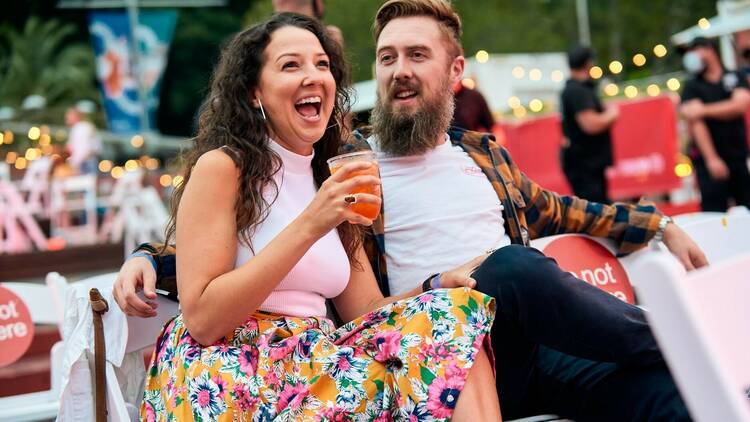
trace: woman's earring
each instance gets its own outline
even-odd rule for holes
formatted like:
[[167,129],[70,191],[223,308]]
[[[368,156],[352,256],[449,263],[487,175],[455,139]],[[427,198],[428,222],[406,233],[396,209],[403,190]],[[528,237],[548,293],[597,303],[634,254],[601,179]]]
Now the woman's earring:
[[257,99],[259,106],[260,110],[264,120],[267,120],[266,116],[261,100],[259,98]]

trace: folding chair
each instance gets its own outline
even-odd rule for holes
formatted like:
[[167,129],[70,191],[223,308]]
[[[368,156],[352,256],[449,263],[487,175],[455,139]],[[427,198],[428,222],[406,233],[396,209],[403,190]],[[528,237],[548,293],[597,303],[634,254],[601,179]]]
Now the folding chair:
[[750,276],[750,252],[714,264],[709,267],[687,274],[668,253],[654,253],[641,259],[641,272],[651,274],[651,280],[637,286],[640,298],[651,311],[647,314],[656,337],[693,418],[698,421],[750,422],[750,360],[747,355],[750,348]]
[[[180,311],[177,303],[160,296],[156,298],[159,304],[156,317],[151,318],[127,317],[127,325],[125,354],[141,351],[154,345],[158,334],[165,323]],[[107,420],[114,422],[128,422],[137,420],[137,409],[140,403],[127,404],[117,378],[118,369],[110,362],[106,361],[97,368],[95,364],[94,378],[99,377],[105,379],[105,387]],[[55,313],[65,312],[64,298],[71,287],[63,277],[56,273],[50,273],[47,277],[47,282],[55,298]],[[111,291],[112,285],[116,279],[117,273],[110,273],[74,282],[84,287],[87,293],[94,289],[104,292]],[[115,303],[107,303],[107,310],[101,313],[123,313]],[[105,354],[103,349],[94,351],[94,358],[103,358]],[[140,380],[142,390],[142,384],[144,380]],[[100,373],[103,367],[104,374]],[[96,390],[102,391],[101,387]]]

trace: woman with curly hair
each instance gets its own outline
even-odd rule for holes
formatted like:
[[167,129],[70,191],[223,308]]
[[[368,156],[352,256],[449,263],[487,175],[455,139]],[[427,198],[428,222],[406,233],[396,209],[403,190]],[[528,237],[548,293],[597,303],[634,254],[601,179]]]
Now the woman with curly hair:
[[[412,292],[400,297],[383,298],[363,250],[358,225],[370,225],[373,221],[352,211],[351,202],[380,205],[379,195],[351,192],[360,185],[380,185],[377,175],[357,175],[373,165],[367,162],[348,163],[332,176],[325,161],[337,153],[342,135],[339,123],[348,110],[347,74],[341,50],[316,20],[289,13],[277,15],[237,35],[224,51],[213,77],[210,95],[202,112],[194,149],[187,155],[185,181],[175,190],[168,238],[177,238],[177,282],[182,312],[163,327],[152,358],[141,414],[143,420],[446,420],[498,420],[500,416],[491,364],[484,347],[494,316],[494,304],[489,297],[465,287]],[[349,322],[337,329],[326,316],[326,300],[331,298],[342,320]]]

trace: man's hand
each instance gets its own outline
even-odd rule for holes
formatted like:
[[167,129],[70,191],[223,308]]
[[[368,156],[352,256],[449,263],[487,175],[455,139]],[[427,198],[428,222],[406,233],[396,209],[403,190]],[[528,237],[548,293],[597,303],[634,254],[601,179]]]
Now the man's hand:
[[687,233],[673,223],[669,223],[664,231],[663,240],[664,244],[669,250],[681,263],[688,272],[708,265],[708,262],[703,252]]
[[483,254],[460,266],[452,270],[440,274],[440,288],[450,288],[463,287],[476,288],[476,281],[470,276],[476,268],[480,266],[485,259],[490,255],[488,254]]
[[[153,317],[157,315],[156,310],[157,306],[155,288],[156,278],[156,274],[152,265],[148,258],[139,256],[127,260],[122,266],[117,279],[113,287],[113,293],[115,300],[120,308],[129,316],[149,317]],[[142,300],[136,293],[142,290],[147,300]]]
[[728,180],[730,175],[729,169],[726,164],[722,159],[717,156],[711,159],[706,160],[706,166],[710,174],[711,178],[715,180],[720,181]]
[[697,99],[693,99],[685,102],[680,108],[680,113],[686,120],[690,121],[697,120],[703,118],[704,105],[701,101]]
[[620,114],[619,107],[613,104],[611,104],[606,106],[605,112],[608,120],[612,123],[613,123],[619,118]]

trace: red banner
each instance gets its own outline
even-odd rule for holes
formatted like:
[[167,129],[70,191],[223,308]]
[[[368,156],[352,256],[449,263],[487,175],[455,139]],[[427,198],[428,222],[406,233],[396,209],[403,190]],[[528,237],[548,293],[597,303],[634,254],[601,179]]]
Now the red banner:
[[[680,186],[680,181],[674,171],[678,149],[677,128],[677,118],[674,104],[668,96],[620,102],[620,117],[612,129],[614,165],[607,170],[610,199],[627,199],[649,194],[665,193]],[[560,116],[556,114],[527,120],[519,124],[503,125],[508,149],[516,163],[525,174],[545,188],[563,194],[572,193],[560,164],[560,152],[563,142]]]
[[518,124],[504,126],[507,144],[506,146],[516,164],[527,176],[546,189],[557,192],[562,195],[571,195],[572,191],[562,170],[560,159],[560,150],[562,146],[563,139],[560,116],[556,114],[528,120]]
[[611,132],[613,145],[614,165],[607,170],[609,197],[614,200],[638,197],[644,195],[665,193],[682,185],[674,170],[678,153],[677,120],[675,105],[669,97],[661,96],[655,98],[618,102],[620,114]]

